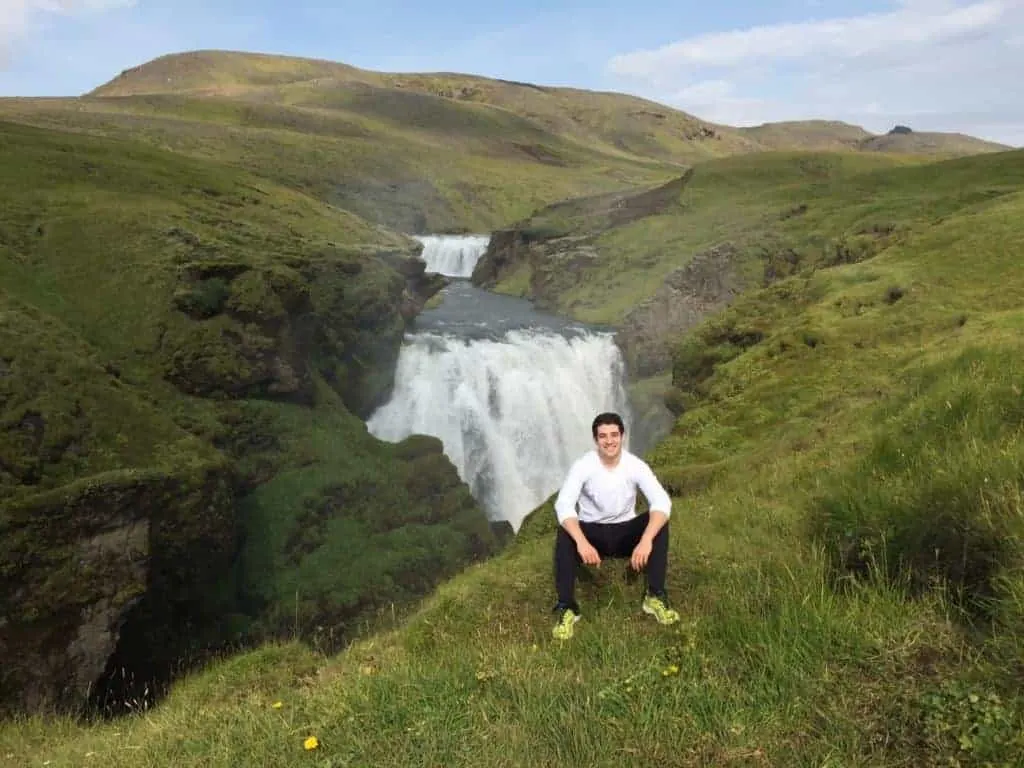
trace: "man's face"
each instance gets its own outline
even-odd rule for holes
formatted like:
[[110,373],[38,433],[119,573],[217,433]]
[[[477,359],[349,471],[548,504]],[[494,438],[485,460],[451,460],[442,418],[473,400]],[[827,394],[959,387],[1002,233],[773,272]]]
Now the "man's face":
[[621,450],[622,435],[617,425],[613,424],[603,424],[598,426],[596,441],[599,454],[602,459],[613,460],[619,457]]

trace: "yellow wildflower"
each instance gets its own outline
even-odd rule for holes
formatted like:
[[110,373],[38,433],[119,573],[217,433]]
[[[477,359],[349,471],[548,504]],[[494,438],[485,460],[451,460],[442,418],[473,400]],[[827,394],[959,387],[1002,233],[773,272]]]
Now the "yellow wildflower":
[[310,736],[304,740],[303,746],[307,750],[313,750],[318,748],[319,742],[316,736]]
[[277,701],[272,704],[272,708],[277,709],[281,709],[283,706],[283,702],[279,701]]

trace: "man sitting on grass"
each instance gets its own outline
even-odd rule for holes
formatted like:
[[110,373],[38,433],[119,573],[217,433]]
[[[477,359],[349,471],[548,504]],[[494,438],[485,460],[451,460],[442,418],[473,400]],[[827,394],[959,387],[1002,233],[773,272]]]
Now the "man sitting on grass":
[[[679,620],[679,614],[668,607],[665,585],[668,554],[668,521],[671,511],[671,500],[647,463],[635,455],[621,449],[625,428],[621,417],[614,413],[602,413],[594,419],[591,430],[597,449],[587,452],[573,464],[557,496],[555,510],[559,526],[555,546],[555,578],[558,600],[555,610],[559,617],[552,633],[556,639],[572,638],[575,624],[582,616],[574,595],[578,563],[600,567],[602,557],[629,557],[631,567],[637,571],[647,568],[647,590],[642,602],[643,611],[654,616],[660,624],[671,624]],[[650,512],[636,515],[635,502],[638,487],[648,501]]]

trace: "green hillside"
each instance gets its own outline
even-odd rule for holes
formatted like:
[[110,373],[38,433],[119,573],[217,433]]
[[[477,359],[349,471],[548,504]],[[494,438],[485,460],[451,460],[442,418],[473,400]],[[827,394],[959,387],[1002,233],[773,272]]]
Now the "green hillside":
[[649,158],[676,163],[753,149],[757,146],[729,128],[712,125],[696,117],[653,102],[628,95],[499,80],[458,73],[388,73],[368,71],[333,62],[226,51],[198,51],[165,56],[129,70],[91,92],[88,96],[127,96],[170,93],[228,97],[246,101],[267,101],[294,106],[335,107],[360,97],[371,111],[377,102],[399,99],[404,94],[438,97],[448,105],[475,105],[515,115],[544,131],[617,156]]
[[803,121],[785,121],[765,124],[740,129],[741,133],[764,147],[774,150],[783,150],[799,148],[811,150],[839,151],[856,149],[859,143],[871,137],[870,133],[861,127],[839,121],[821,120],[807,120]]
[[970,136],[958,133],[926,132],[914,132],[906,133],[889,133],[864,139],[857,148],[868,151],[924,154],[934,156],[957,156],[991,152],[999,152],[1012,148],[993,142],[986,142]]
[[637,369],[630,336],[639,334],[649,346],[668,345],[670,333],[685,331],[690,316],[680,311],[689,302],[701,307],[702,271],[689,280],[687,270],[712,260],[715,273],[726,275],[737,290],[754,287],[813,267],[860,261],[904,241],[958,209],[1017,192],[1021,182],[1021,152],[990,154],[938,163],[905,156],[847,153],[774,152],[703,162],[677,181],[678,188],[654,206],[640,204],[643,194],[591,198],[553,205],[514,225],[499,239],[496,253],[478,267],[475,281],[500,292],[529,297],[543,306],[586,321],[620,326],[633,370]]
[[[147,94],[185,94],[229,97],[247,101],[263,101],[302,106],[323,106],[347,91],[380,95],[380,89],[408,91],[499,108],[531,120],[553,134],[567,136],[604,150],[679,163],[744,152],[779,149],[858,149],[875,137],[860,127],[828,120],[787,121],[740,129],[712,123],[667,106],[625,94],[594,91],[486,78],[462,73],[389,73],[369,71],[330,61],[230,51],[197,51],[167,55],[123,72],[118,77],[90,92],[88,96],[129,96]],[[904,142],[890,148],[879,144],[870,148],[900,152],[926,152],[957,155],[1009,149],[1004,146],[956,134],[931,133],[927,142]]]
[[[0,117],[37,126],[144,142],[198,159],[226,163],[352,211],[363,218],[405,232],[485,230],[523,216],[543,204],[590,190],[609,190],[668,176],[668,171],[654,163],[604,154],[543,130],[516,115],[417,94],[386,90],[380,99],[353,99],[352,109],[346,109],[340,96],[336,107],[300,107],[223,98],[168,95],[72,100],[0,100]],[[421,119],[427,127],[417,127],[414,120]]]
[[[580,585],[584,617],[568,645],[551,641],[551,537],[555,528],[550,502],[534,512],[508,550],[444,583],[408,621],[332,655],[319,655],[298,644],[272,645],[224,660],[178,683],[154,710],[104,725],[49,718],[20,719],[0,726],[0,754],[23,766],[75,766],[98,760],[109,766],[363,765],[1014,766],[1024,758],[1024,576],[1024,373],[1019,342],[1024,326],[1024,151],[934,163],[888,159],[880,155],[777,154],[713,161],[683,177],[674,203],[662,188],[631,216],[605,218],[604,212],[631,207],[628,199],[591,198],[548,210],[520,226],[540,243],[578,236],[592,253],[571,284],[550,292],[551,301],[578,315],[615,321],[697,251],[731,243],[743,289],[727,308],[671,341],[670,404],[678,416],[671,433],[649,456],[674,498],[669,589],[684,622],[665,630],[637,610],[641,587],[613,562]],[[543,272],[547,252],[538,246],[525,267]]]
[[[562,251],[569,242],[594,254],[572,270],[545,258],[530,258],[528,250],[505,263],[491,284],[500,292],[524,294],[560,311],[588,321],[619,324],[636,304],[653,295],[672,271],[685,266],[698,253],[727,242],[741,253],[730,266],[748,283],[760,281],[763,258],[790,245],[804,250],[825,248],[827,239],[882,223],[889,211],[888,200],[879,199],[869,179],[879,179],[878,186],[903,178],[892,169],[915,166],[923,160],[898,156],[811,152],[769,152],[704,162],[683,177],[677,195],[662,201],[663,205],[617,221],[607,214],[622,202],[600,197],[552,205],[513,226],[534,249]],[[898,205],[914,208],[943,193],[920,190],[910,182],[910,195],[892,195]],[[911,222],[898,210],[889,219],[908,227]],[[621,196],[628,208],[631,192]],[[959,192],[955,182],[950,182],[954,197]]]
[[[694,163],[720,157],[779,149],[850,149],[846,139],[853,127],[830,123],[791,123],[746,130],[717,125],[666,106],[628,95],[517,83],[454,73],[379,73],[328,61],[223,51],[200,51],[164,56],[133,68],[77,99],[0,99],[0,119],[137,141],[244,169],[351,211],[365,219],[403,232],[486,231],[505,226],[550,203],[572,197],[606,193],[669,179]],[[968,154],[1002,148],[961,136],[947,147],[942,135],[930,134],[930,140],[877,141],[869,149],[895,153]]]
[[216,648],[285,635],[314,639],[324,623],[333,629],[324,646],[340,643],[379,610],[403,604],[497,545],[487,522],[436,440],[412,439],[395,446],[373,439],[362,421],[389,387],[406,321],[438,286],[422,276],[415,242],[285,187],[236,169],[128,142],[0,122],[0,160],[9,181],[0,188],[0,566],[6,587],[0,601],[0,712],[82,705],[119,668],[159,678]]
[[861,127],[838,121],[818,120],[786,121],[739,129],[740,133],[765,148],[775,150],[873,151],[900,154],[922,154],[934,157],[950,157],[1004,151],[1012,147],[957,133],[943,132],[892,131],[884,135],[874,135]]

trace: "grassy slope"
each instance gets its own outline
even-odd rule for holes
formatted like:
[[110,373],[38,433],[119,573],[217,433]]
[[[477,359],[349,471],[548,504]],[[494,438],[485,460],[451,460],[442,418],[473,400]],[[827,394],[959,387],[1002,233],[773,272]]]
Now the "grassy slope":
[[[248,363],[232,355],[250,326],[281,308],[279,298],[250,279],[251,297],[235,291],[246,279],[231,282],[228,307],[254,302],[249,325],[230,324],[224,314],[199,323],[174,309],[181,274],[192,265],[241,265],[251,279],[266,274],[284,289],[307,290],[311,304],[301,322],[325,322],[340,349],[366,329],[358,326],[374,312],[402,323],[389,291],[399,276],[375,257],[379,251],[408,252],[415,243],[305,195],[228,166],[187,158],[137,143],[0,123],[0,154],[10,182],[0,189],[0,447],[0,522],[7,527],[9,504],[55,489],[60,493],[121,471],[179,470],[237,459],[240,479],[257,487],[242,498],[241,526],[248,534],[237,574],[240,620],[232,629],[279,631],[283,625],[311,636],[319,623],[336,636],[351,617],[392,599],[413,596],[490,545],[488,524],[436,445],[389,445],[371,438],[364,425],[315,372],[312,403],[301,405],[259,398],[185,396],[165,379],[166,339],[185,339],[174,356],[194,354],[195,368],[228,379]],[[48,541],[30,541],[29,557],[50,545]],[[271,346],[279,340],[254,333],[252,338]],[[337,563],[361,563],[361,569],[340,569]],[[211,594],[225,585],[207,585]]]
[[918,153],[933,156],[958,156],[989,152],[1004,151],[1012,147],[978,139],[964,134],[939,132],[915,132],[907,134],[888,134],[870,137],[859,144],[859,149],[870,151],[905,153]]
[[[673,381],[688,393],[690,407],[651,458],[676,498],[669,586],[685,618],[678,628],[658,629],[636,611],[640,585],[625,583],[620,564],[610,564],[580,590],[586,616],[569,646],[550,641],[550,505],[527,521],[518,542],[494,561],[476,567],[446,584],[403,627],[356,644],[335,658],[320,658],[296,645],[269,647],[225,661],[178,684],[170,698],[154,711],[108,726],[30,719],[0,729],[0,754],[25,765],[72,766],[97,758],[112,766],[353,765],[724,765],[843,766],[1016,765],[1023,754],[1024,702],[1020,698],[1024,547],[1019,339],[1024,323],[1022,162],[1020,154],[868,173],[853,183],[795,182],[784,196],[813,205],[789,226],[831,237],[871,215],[902,226],[904,234],[867,262],[799,273],[746,296],[680,347]],[[895,537],[903,549],[879,550],[879,538],[939,520],[950,530],[967,525],[948,495],[955,488],[970,489],[961,511],[985,522],[988,538],[934,551],[934,562],[984,560],[993,535],[1001,543],[990,579],[988,618],[971,628],[953,596],[945,596],[926,565],[923,593],[906,593],[894,566],[935,542]],[[860,551],[875,554],[874,580],[853,581],[835,559],[847,527],[860,535]],[[720,184],[746,188],[750,175],[738,164],[731,174],[719,167]],[[758,331],[761,341],[745,349],[728,345],[732,332]],[[894,515],[875,522],[857,517],[856,500]],[[317,750],[303,750],[303,740],[316,735]]]
[[95,96],[120,96],[147,93],[188,93],[262,99],[292,104],[319,105],[339,92],[363,90],[354,85],[439,96],[461,103],[486,105],[527,118],[551,133],[570,137],[602,151],[679,162],[758,148],[733,129],[715,126],[717,137],[700,136],[700,128],[710,125],[691,115],[640,98],[619,94],[540,86],[455,73],[387,73],[362,70],[332,62],[235,52],[202,51],[165,56],[126,72],[90,93]]
[[[585,209],[578,215],[563,216],[558,209],[540,212],[522,225],[526,228],[557,231],[572,236],[592,237],[600,258],[558,283],[557,309],[586,321],[616,324],[642,299],[651,296],[669,272],[686,264],[696,253],[728,241],[741,252],[737,269],[750,285],[762,282],[768,260],[792,249],[805,266],[835,257],[837,244],[865,254],[877,251],[969,203],[1019,189],[1022,152],[995,154],[934,165],[914,156],[841,153],[775,152],[699,163],[674,208],[620,227],[604,229],[605,219],[592,217]],[[521,274],[512,274],[495,287],[499,292],[522,293],[527,282]]]
[[[41,346],[91,369],[106,365],[129,402],[137,398],[174,403],[182,422],[187,424],[190,405],[160,379],[153,357],[161,334],[184,323],[171,309],[180,265],[190,260],[188,250],[172,232],[186,229],[222,258],[240,255],[247,263],[296,255],[333,237],[359,251],[360,247],[404,247],[399,235],[380,232],[353,216],[242,173],[193,162],[137,144],[111,142],[0,123],[4,141],[5,170],[13,181],[0,191],[3,213],[0,222],[0,279],[6,302],[33,310],[18,312],[26,320],[34,318],[32,332],[19,333],[15,354]],[[88,443],[49,464],[41,488],[48,488],[97,471],[151,461],[149,450],[135,450],[128,411],[108,407],[85,409],[99,444]],[[52,392],[44,410],[57,424],[69,418],[73,394]],[[173,446],[174,427],[166,426],[165,449]],[[11,492],[24,493],[40,489],[15,483]],[[18,392],[9,404],[15,419],[14,403],[28,394]],[[282,218],[294,228],[289,234],[278,227]],[[60,338],[66,335],[76,343],[68,345]],[[165,412],[159,422],[169,425]]]
[[[127,362],[144,354],[142,349],[152,344],[177,282],[177,268],[195,256],[169,230],[178,227],[192,232],[204,245],[205,251],[225,259],[240,255],[258,262],[304,255],[333,241],[350,253],[380,249],[408,250],[411,244],[399,235],[381,230],[354,216],[262,179],[224,166],[189,160],[136,143],[90,139],[71,133],[42,131],[9,124],[3,126],[10,184],[4,187],[4,259],[0,261],[0,281],[45,309],[75,322],[92,341]],[[89,291],[82,291],[83,279],[88,281]]]
[[870,138],[871,134],[861,127],[838,121],[820,120],[804,120],[769,123],[752,127],[739,128],[741,133],[769,149],[780,150],[799,148],[810,150],[846,150],[855,148],[858,142]]
[[352,83],[332,83],[316,91],[301,83],[274,93],[237,96],[153,95],[73,100],[11,100],[0,102],[0,113],[9,119],[144,141],[190,155],[231,163],[342,206],[366,218],[407,232],[457,230],[484,231],[523,216],[552,200],[666,178],[671,172],[663,164],[546,130],[538,124],[509,111],[416,92]]
[[855,150],[890,152],[900,154],[924,154],[936,157],[949,157],[1007,150],[1011,147],[961,134],[944,132],[913,132],[909,134],[896,134],[874,135],[858,126],[836,121],[820,120],[804,120],[770,123],[739,130],[741,134],[768,149],[781,150],[803,149],[810,150],[844,151]]
[[[547,202],[595,190],[607,190],[667,177],[670,171],[652,161],[607,154],[543,130],[514,114],[419,94],[384,90],[367,96],[343,89],[332,91],[333,105],[311,107],[239,102],[218,97],[155,96],[81,100],[25,100],[0,102],[0,113],[8,118],[43,126],[86,131],[118,138],[129,137],[197,157],[231,163],[351,210],[368,219],[408,232],[459,230],[483,231],[523,216]],[[416,126],[417,114],[426,125]]]

